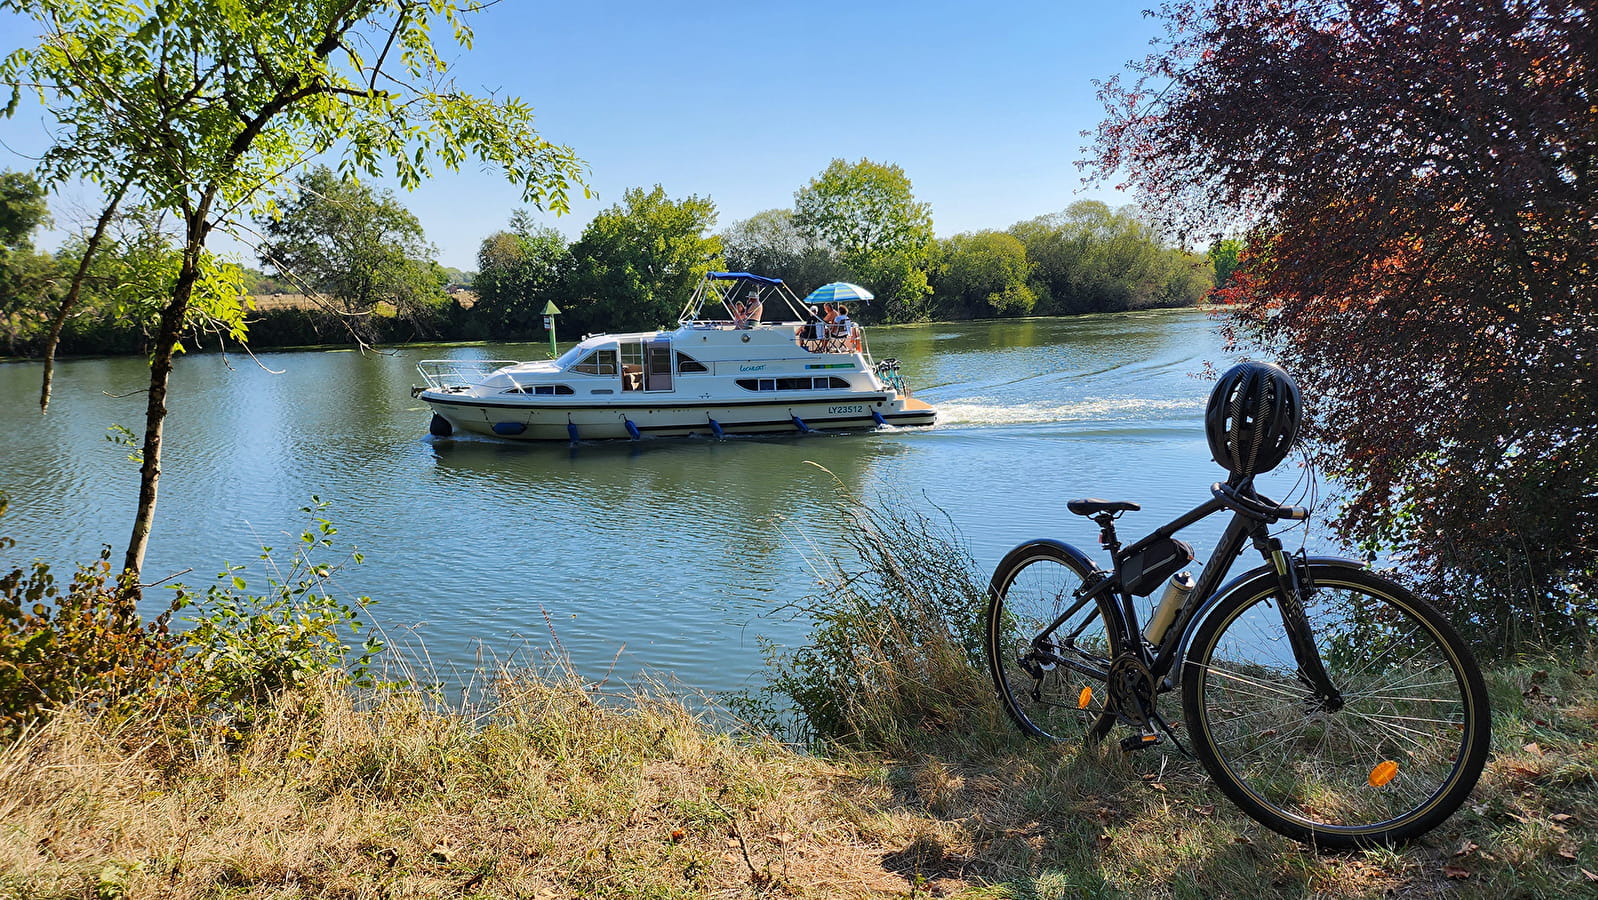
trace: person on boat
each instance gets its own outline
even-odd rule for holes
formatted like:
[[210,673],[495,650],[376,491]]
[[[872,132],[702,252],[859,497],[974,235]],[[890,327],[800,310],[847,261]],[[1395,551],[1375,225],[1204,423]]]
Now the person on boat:
[[824,324],[816,306],[812,305],[807,307],[808,320],[795,329],[796,339],[801,347],[812,352],[816,350],[817,344],[823,337]]
[[837,308],[837,314],[833,320],[832,331],[833,336],[837,338],[847,338],[850,331],[850,322],[847,305],[839,304]]
[[743,308],[745,323],[743,327],[751,328],[758,325],[763,314],[763,304],[757,291],[752,290],[748,294]]
[[829,345],[833,334],[834,324],[837,317],[837,310],[833,302],[824,302],[822,320],[817,329],[818,338],[821,342],[821,350],[825,352],[831,349]]

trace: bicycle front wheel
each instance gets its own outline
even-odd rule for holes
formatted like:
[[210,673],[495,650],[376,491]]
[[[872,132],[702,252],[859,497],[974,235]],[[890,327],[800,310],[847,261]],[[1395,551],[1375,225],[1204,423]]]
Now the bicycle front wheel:
[[1016,547],[1000,562],[990,583],[985,625],[985,645],[993,681],[1009,715],[1026,733],[1059,741],[1100,739],[1113,723],[1113,715],[1107,714],[1109,665],[1120,649],[1120,632],[1114,626],[1116,610],[1105,594],[1086,601],[1076,595],[1093,573],[1078,554],[1055,542],[1037,541]]
[[1484,681],[1468,647],[1442,615],[1406,590],[1363,569],[1311,563],[1303,607],[1309,630],[1336,696],[1318,696],[1301,672],[1287,632],[1274,576],[1264,576],[1244,586],[1212,611],[1195,632],[1183,673],[1184,710],[1196,752],[1222,791],[1257,821],[1282,834],[1332,848],[1366,847],[1409,840],[1437,826],[1463,803],[1482,771],[1490,743],[1490,716]]

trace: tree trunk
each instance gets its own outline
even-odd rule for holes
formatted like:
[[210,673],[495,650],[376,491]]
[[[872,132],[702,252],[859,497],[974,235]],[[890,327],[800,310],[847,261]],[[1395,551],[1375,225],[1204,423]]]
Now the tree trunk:
[[41,415],[47,412],[52,390],[53,366],[57,346],[66,319],[78,300],[86,274],[105,232],[131,182],[124,180],[111,197],[87,243],[74,276],[67,296],[63,300],[52,323],[51,330],[43,353],[44,361],[40,400]]
[[167,412],[166,399],[175,348],[181,336],[182,328],[197,277],[199,256],[203,249],[204,236],[191,235],[185,248],[180,270],[171,299],[162,311],[159,330],[152,354],[138,504],[133,528],[124,562],[124,571],[132,576],[130,591],[136,596],[154,516],[160,472],[164,422]]

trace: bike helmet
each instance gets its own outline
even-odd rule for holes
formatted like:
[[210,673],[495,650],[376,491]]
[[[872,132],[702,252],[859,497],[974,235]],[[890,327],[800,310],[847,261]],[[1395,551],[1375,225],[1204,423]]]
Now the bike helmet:
[[1232,367],[1220,377],[1210,396],[1205,418],[1206,435],[1214,460],[1236,476],[1249,476],[1271,470],[1285,459],[1296,437],[1302,418],[1302,399],[1296,383],[1286,371],[1269,363],[1245,362]]

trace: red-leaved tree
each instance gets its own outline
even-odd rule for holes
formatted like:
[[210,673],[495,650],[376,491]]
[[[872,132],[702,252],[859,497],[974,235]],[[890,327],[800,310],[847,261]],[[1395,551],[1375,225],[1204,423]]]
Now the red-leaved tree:
[[1598,572],[1598,293],[1598,168],[1598,0],[1174,0],[1155,14],[1167,24],[1166,39],[1124,79],[1100,85],[1108,115],[1098,130],[1093,164],[1100,177],[1125,172],[1143,200],[1188,233],[1236,228],[1248,235],[1243,268],[1225,293],[1232,336],[1275,357],[1298,377],[1311,407],[1309,453],[1343,487],[1345,503],[1334,524],[1352,542],[1397,553],[1422,589],[1480,626],[1531,625],[1518,636],[1544,638],[1593,628],[1594,575]]

